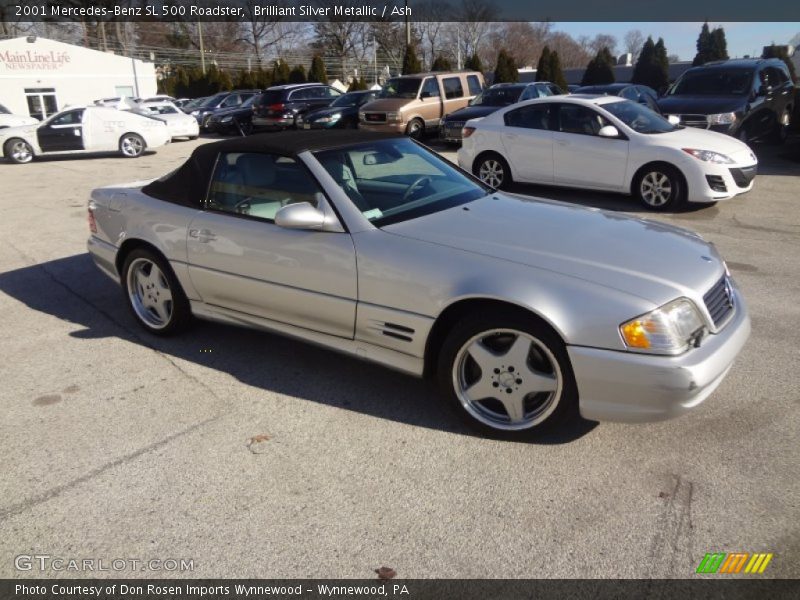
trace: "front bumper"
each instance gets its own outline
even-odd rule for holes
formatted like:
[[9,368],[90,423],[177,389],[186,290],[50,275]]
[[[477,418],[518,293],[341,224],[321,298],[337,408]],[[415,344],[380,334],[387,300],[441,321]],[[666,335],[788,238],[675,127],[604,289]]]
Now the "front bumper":
[[576,346],[567,346],[579,392],[579,409],[583,418],[600,421],[645,422],[664,420],[676,417],[687,412],[701,403],[718,387],[749,337],[751,326],[746,306],[738,290],[733,288],[736,312],[733,318],[721,332],[707,335],[699,348],[692,349],[679,356],[659,356]]
[[360,120],[358,126],[360,130],[384,133],[405,133],[406,128],[406,124],[397,122],[393,123],[382,122],[378,123],[370,123]]
[[282,115],[284,116],[272,117],[253,116],[252,123],[254,128],[265,129],[283,129],[293,127],[295,123],[294,116]]
[[111,244],[92,234],[87,241],[87,250],[94,262],[100,270],[116,282],[120,283],[119,275],[117,272],[115,264],[116,260],[117,248]]
[[711,163],[703,163],[690,157],[683,165],[679,165],[687,180],[688,189],[687,200],[691,202],[713,202],[730,199],[741,194],[749,192],[753,186],[757,169],[757,163],[719,165]]
[[439,136],[442,141],[450,143],[461,143],[463,138],[463,123],[455,126],[451,126],[446,122],[444,122],[441,127]]

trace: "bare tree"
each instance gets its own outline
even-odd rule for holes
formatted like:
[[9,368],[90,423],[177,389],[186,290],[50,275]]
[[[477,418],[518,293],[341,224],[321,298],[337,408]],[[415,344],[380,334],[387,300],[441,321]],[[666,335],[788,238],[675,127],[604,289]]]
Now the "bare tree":
[[636,28],[627,32],[624,37],[624,41],[625,51],[631,54],[634,62],[636,61],[642,49],[645,38],[642,32]]
[[343,81],[348,78],[349,72],[347,67],[348,59],[359,54],[359,51],[366,47],[365,40],[367,29],[367,23],[356,21],[319,21],[314,23],[315,40],[312,45],[319,50],[334,56],[339,60],[340,74]]
[[494,48],[504,47],[510,51],[520,66],[532,66],[536,64],[543,49],[548,43],[552,28],[552,23],[548,22],[509,22],[499,26],[490,36],[491,44]]
[[453,14],[453,7],[446,1],[438,2],[434,0],[425,0],[414,6],[413,16],[420,19],[413,24],[413,28],[419,39],[418,45],[421,52],[423,61],[430,66],[438,55],[446,55],[453,59],[457,58],[457,53],[446,43],[447,31],[452,28],[453,24],[450,20]]
[[594,54],[595,54],[604,48],[608,49],[612,56],[616,56],[617,40],[615,36],[608,34],[598,34],[589,42],[589,47]]
[[568,34],[561,31],[556,31],[551,34],[548,39],[548,45],[551,50],[558,52],[559,58],[563,68],[570,68],[585,67],[592,55],[586,39],[582,40],[580,37],[577,41]]

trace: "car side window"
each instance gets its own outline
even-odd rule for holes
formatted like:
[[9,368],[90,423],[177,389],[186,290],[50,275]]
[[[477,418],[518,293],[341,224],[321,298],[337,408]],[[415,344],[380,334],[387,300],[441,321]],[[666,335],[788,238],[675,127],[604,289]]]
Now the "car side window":
[[253,217],[272,222],[278,210],[284,206],[294,203],[307,202],[314,206],[318,204],[318,195],[321,191],[302,165],[292,158],[264,153],[221,153],[218,158],[212,178],[206,206],[210,210]]
[[482,87],[479,79],[477,75],[467,75],[467,82],[469,90],[470,95],[474,96],[482,92]]
[[620,94],[621,97],[637,102],[639,101],[639,96],[640,96],[638,91],[635,87],[631,86],[631,87],[624,88]]
[[545,130],[551,129],[550,118],[550,109],[548,104],[537,104],[522,107],[508,112],[504,115],[505,125],[511,127],[515,127],[528,129]]
[[337,98],[343,94],[334,88],[330,87],[321,87],[320,90],[320,97],[325,98]]
[[231,107],[236,106],[241,103],[241,99],[239,95],[231,95],[222,102],[221,107]]
[[440,95],[438,83],[435,77],[430,77],[425,80],[421,90],[420,97],[439,97]]
[[580,105],[562,104],[559,109],[559,131],[567,133],[596,136],[601,128],[610,124],[603,116],[591,109]]
[[50,124],[51,126],[64,125],[80,125],[82,122],[82,117],[84,112],[85,111],[81,109],[65,113],[58,117]]
[[446,99],[452,99],[464,97],[464,92],[460,77],[449,77],[443,79],[443,85]]
[[288,96],[288,101],[297,101],[309,99],[311,96],[308,88],[304,89],[301,89],[290,92]]

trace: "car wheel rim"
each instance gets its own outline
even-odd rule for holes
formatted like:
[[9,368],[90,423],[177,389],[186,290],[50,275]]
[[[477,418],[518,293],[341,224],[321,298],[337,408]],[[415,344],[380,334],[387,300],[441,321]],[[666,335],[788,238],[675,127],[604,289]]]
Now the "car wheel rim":
[[672,198],[673,188],[672,183],[666,174],[659,172],[650,172],[643,177],[640,186],[641,197],[649,206],[658,207],[665,205]]
[[412,137],[418,137],[421,131],[421,127],[419,123],[414,122],[409,125],[409,136]]
[[29,162],[32,158],[32,150],[28,143],[22,141],[18,141],[12,145],[11,152],[12,158],[17,162]]
[[137,138],[131,137],[125,137],[122,142],[122,150],[125,155],[133,157],[137,156],[142,153],[143,148],[143,144],[141,140]]
[[556,410],[562,391],[563,379],[559,365],[551,351],[541,342],[527,333],[511,329],[496,329],[483,332],[469,339],[457,353],[453,368],[453,385],[462,407],[477,421],[494,429],[510,431],[529,429],[546,420]]
[[502,185],[504,178],[504,169],[502,165],[499,161],[492,159],[483,162],[480,167],[479,172],[479,178],[485,183],[494,188],[498,188]]
[[127,276],[127,287],[131,304],[138,318],[148,326],[154,329],[162,329],[168,325],[172,316],[173,308],[172,293],[167,280],[163,273],[155,263],[147,259],[139,258],[134,261],[129,268]]

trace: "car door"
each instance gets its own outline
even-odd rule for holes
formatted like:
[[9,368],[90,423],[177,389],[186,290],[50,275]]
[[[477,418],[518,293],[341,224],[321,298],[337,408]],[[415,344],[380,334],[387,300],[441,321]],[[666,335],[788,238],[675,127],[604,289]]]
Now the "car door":
[[42,152],[62,152],[84,150],[83,121],[84,109],[75,109],[63,113],[48,123],[41,126],[37,129],[37,140]]
[[442,116],[442,106],[441,93],[437,77],[432,76],[425,79],[421,87],[418,107],[418,111],[424,120],[427,127],[437,127]]
[[520,107],[504,113],[504,124],[500,128],[500,136],[505,158],[510,162],[515,179],[525,181],[539,183],[552,183],[554,179],[553,154],[552,103],[537,103]]
[[447,115],[467,105],[467,99],[461,75],[455,75],[442,78],[442,85],[444,93],[442,116]]
[[193,285],[205,303],[240,314],[242,319],[257,317],[345,338],[353,338],[357,296],[355,251],[350,235],[346,233],[287,229],[274,224],[275,213],[286,204],[301,202],[316,204],[325,200],[316,182],[301,163],[291,158],[259,153],[222,153],[218,158],[203,212],[199,213],[190,224],[187,238],[188,266]]
[[628,139],[599,137],[598,132],[611,122],[593,108],[579,104],[570,104],[564,103],[558,105],[558,125],[553,134],[553,176],[556,184],[599,189],[618,190],[623,187],[628,160]]

